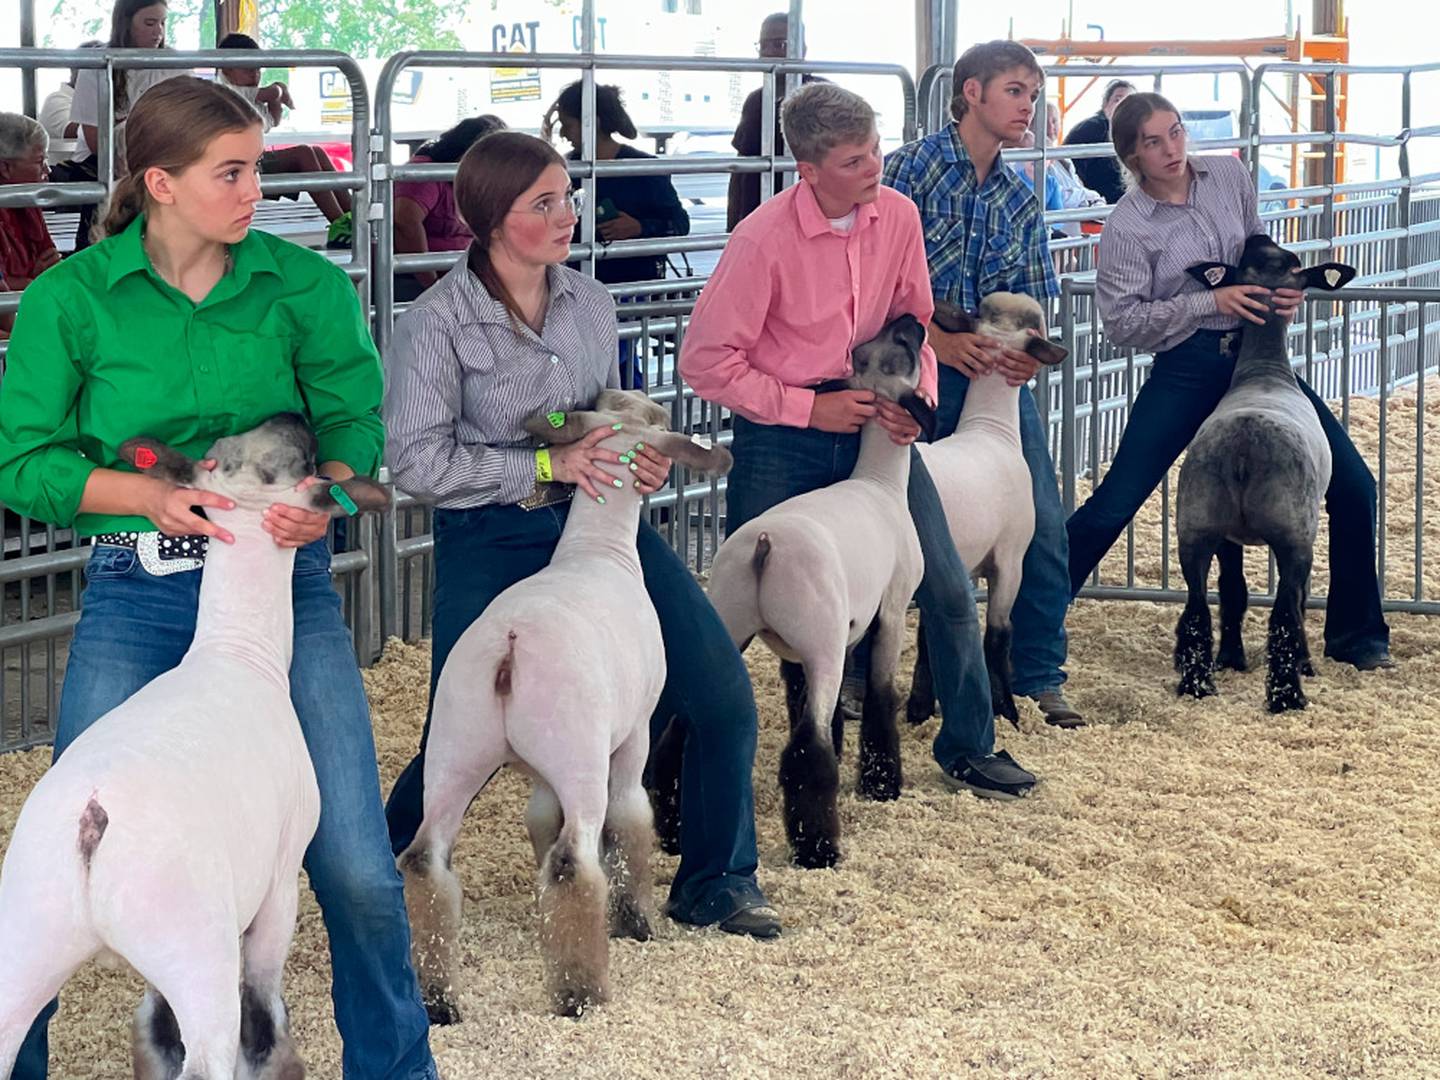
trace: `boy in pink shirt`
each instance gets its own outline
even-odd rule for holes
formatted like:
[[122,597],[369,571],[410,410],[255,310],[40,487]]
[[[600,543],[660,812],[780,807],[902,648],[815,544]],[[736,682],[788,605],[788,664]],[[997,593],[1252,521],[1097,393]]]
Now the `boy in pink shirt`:
[[[835,384],[851,374],[850,351],[904,312],[928,323],[934,307],[918,211],[910,199],[881,185],[881,162],[873,112],[863,99],[831,83],[804,85],[785,100],[782,126],[801,179],[739,223],[691,318],[680,361],[680,372],[698,394],[735,411],[732,471],[726,484],[728,532],[780,502],[850,476],[858,456],[860,428],[873,416],[902,445],[912,443],[920,431],[908,412],[893,402]],[[1036,780],[1005,752],[995,753],[993,716],[980,629],[968,573],[955,550],[937,492],[918,455],[912,452],[909,502],[926,563],[918,595],[943,719],[933,750],[947,783],[989,797],[1012,798],[1028,794]],[[928,344],[922,349],[920,394],[935,402],[937,374],[935,356]]]

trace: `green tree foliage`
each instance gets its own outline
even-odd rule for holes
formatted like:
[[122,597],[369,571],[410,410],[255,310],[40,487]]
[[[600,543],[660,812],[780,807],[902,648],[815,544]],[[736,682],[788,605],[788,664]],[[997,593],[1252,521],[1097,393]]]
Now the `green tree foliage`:
[[410,49],[459,49],[463,47],[453,28],[464,12],[461,6],[436,0],[391,0],[385,3],[358,3],[353,0],[261,0],[259,6],[260,38],[262,45],[273,48],[303,48],[340,50],[357,57],[384,57]]

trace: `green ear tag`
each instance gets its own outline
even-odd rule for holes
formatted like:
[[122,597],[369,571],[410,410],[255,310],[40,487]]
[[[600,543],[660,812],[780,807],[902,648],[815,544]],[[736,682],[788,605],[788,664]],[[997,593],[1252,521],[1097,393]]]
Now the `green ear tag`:
[[565,413],[560,411],[554,411],[547,414],[546,418],[551,427],[555,429],[559,429],[563,427],[565,423]]
[[328,490],[332,498],[350,515],[356,515],[359,511],[359,507],[340,484],[336,483],[330,486]]

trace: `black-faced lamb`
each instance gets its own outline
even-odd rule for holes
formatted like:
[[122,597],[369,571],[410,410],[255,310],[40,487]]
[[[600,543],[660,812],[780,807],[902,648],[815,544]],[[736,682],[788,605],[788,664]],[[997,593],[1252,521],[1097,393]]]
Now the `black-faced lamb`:
[[[1220,554],[1221,666],[1244,670],[1246,663],[1240,632],[1249,592],[1243,578],[1241,545],[1267,545],[1274,554],[1279,576],[1268,632],[1267,706],[1273,713],[1307,706],[1300,677],[1313,672],[1303,620],[1321,504],[1331,477],[1331,452],[1314,407],[1300,389],[1292,368],[1287,345],[1287,320],[1271,307],[1263,324],[1242,323],[1237,361],[1230,388],[1191,442],[1177,484],[1179,561],[1188,587],[1188,601],[1176,629],[1175,666],[1180,675],[1178,693],[1202,697],[1215,693],[1212,626],[1206,591],[1212,557]],[[1303,270],[1298,257],[1259,233],[1247,239],[1238,267],[1206,262],[1189,268],[1191,275],[1212,289],[1234,284],[1252,284],[1274,289],[1339,288],[1355,276],[1354,268],[1331,262]]]
[[[850,478],[783,502],[738,528],[721,546],[712,568],[708,594],[735,642],[742,650],[757,634],[780,658],[792,733],[779,763],[787,834],[796,864],[809,868],[832,866],[839,859],[838,764],[843,718],[836,707],[847,653],[868,632],[874,636],[860,732],[858,791],[867,799],[897,799],[902,779],[895,711],[898,706],[894,683],[905,627],[905,611],[923,575],[923,556],[907,502],[911,448],[895,444],[886,429],[873,417],[863,427],[857,464]],[[916,393],[925,328],[911,315],[891,321],[875,338],[853,349],[851,388],[871,390],[904,406],[931,434],[935,413]]]

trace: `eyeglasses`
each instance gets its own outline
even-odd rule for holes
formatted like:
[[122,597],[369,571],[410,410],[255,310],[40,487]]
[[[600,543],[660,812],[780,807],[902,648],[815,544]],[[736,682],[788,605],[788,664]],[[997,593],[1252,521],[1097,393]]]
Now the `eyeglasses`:
[[539,214],[549,220],[555,215],[563,213],[566,206],[577,218],[582,214],[585,203],[585,189],[573,189],[560,198],[549,197],[542,199],[525,210],[512,210],[511,213],[522,213],[527,212]]

